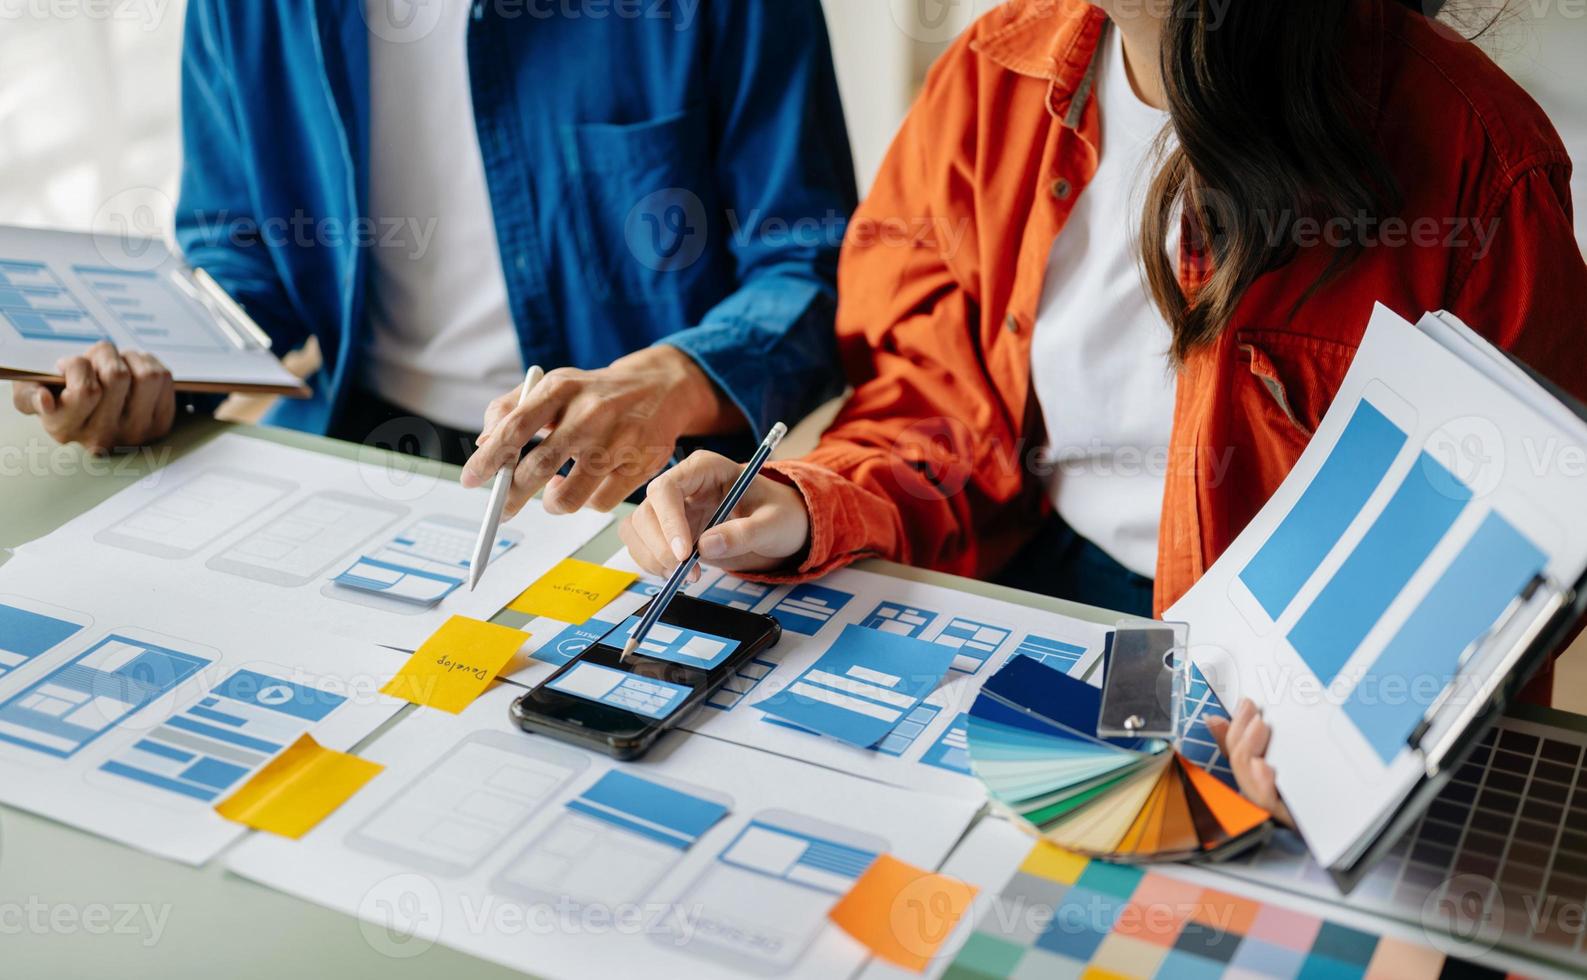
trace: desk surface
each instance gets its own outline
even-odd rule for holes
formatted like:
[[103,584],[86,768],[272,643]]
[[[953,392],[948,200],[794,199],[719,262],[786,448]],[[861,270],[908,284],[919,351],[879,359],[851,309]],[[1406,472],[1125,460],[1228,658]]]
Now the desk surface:
[[[280,975],[300,978],[379,974],[390,979],[442,976],[463,980],[521,975],[441,946],[428,947],[405,959],[385,954],[394,945],[384,935],[373,945],[359,921],[227,874],[219,858],[200,870],[178,865],[13,808],[0,806],[0,939],[6,976],[114,975],[123,980],[194,975],[200,968],[211,977]],[[55,528],[229,427],[220,423],[194,422],[150,452],[103,460],[88,458],[78,448],[54,446],[32,421],[5,411],[0,418],[0,549],[10,549]],[[871,562],[865,568],[1107,623],[1113,619],[1101,610],[887,563]],[[295,433],[264,428],[246,430],[261,439],[351,458],[359,447]],[[589,561],[604,561],[620,547],[614,525],[578,554]],[[435,474],[456,474],[451,467],[403,458],[399,464]]]
[[[357,920],[227,874],[219,858],[199,870],[170,862],[12,808],[0,806],[0,936],[5,976],[113,975],[124,980],[204,974],[211,977],[282,975],[300,978],[378,975],[392,979],[443,976],[464,980],[522,975],[441,946],[414,948],[411,956],[392,955],[402,946]],[[0,550],[39,537],[230,427],[215,422],[193,423],[151,452],[104,460],[91,460],[74,447],[58,447],[44,437],[33,420],[16,417],[6,408],[0,418]],[[1109,624],[1114,618],[1102,610],[889,563],[868,562],[865,568]],[[252,436],[332,455],[370,459],[366,449],[296,433],[263,428],[245,430]],[[1522,706],[1515,714],[1587,732],[1587,717]],[[602,562],[620,547],[614,525],[579,552],[579,557]],[[453,468],[403,457],[396,464],[439,475],[455,474]],[[503,621],[520,626],[522,617],[505,612]]]

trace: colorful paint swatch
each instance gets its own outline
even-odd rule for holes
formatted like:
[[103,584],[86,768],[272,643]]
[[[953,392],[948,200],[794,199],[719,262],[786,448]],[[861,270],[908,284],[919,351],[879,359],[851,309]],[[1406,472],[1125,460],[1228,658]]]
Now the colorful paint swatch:
[[460,712],[481,695],[530,635],[522,631],[454,615],[414,653],[399,672],[381,689],[381,693],[455,714]]
[[508,609],[532,616],[542,616],[575,625],[582,625],[638,580],[637,573],[614,569],[570,558],[560,562],[510,603]]
[[922,972],[955,929],[979,889],[952,877],[931,873],[885,854],[878,857],[844,897],[829,911],[829,919],[883,960],[916,972]]
[[1267,839],[1270,815],[1164,742],[1155,740],[1102,738],[1095,733],[1101,705],[1101,690],[1067,675],[1061,667],[1023,656],[1014,658],[987,681],[969,713],[966,725],[966,748],[972,770],[993,796],[1048,841],[1074,852],[1130,864],[1229,856]]
[[383,770],[383,765],[322,747],[309,734],[303,734],[230,796],[215,806],[216,812],[231,821],[293,839],[300,838],[359,791],[366,784]]
[[1371,933],[1224,890],[1211,889],[1162,873],[1095,861],[1039,842],[1003,887],[942,974],[943,980],[1001,980],[1005,978],[1081,976],[1176,980],[1186,977],[1380,977],[1398,980],[1431,980],[1448,976],[1501,977],[1503,973],[1447,956],[1428,946]]

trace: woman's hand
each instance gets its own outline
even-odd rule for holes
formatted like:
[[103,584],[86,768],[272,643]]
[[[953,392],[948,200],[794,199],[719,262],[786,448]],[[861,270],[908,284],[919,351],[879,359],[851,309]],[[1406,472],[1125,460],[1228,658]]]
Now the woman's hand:
[[1208,719],[1208,727],[1230,764],[1242,793],[1254,803],[1265,809],[1286,826],[1294,827],[1292,818],[1276,789],[1276,773],[1265,759],[1271,731],[1250,699],[1242,699],[1230,721],[1219,718]]
[[116,448],[145,445],[166,435],[174,424],[176,405],[172,375],[158,359],[144,352],[118,352],[114,346],[101,340],[82,355],[62,359],[56,366],[65,383],[58,392],[43,384],[17,381],[13,386],[13,404],[21,413],[39,416],[48,435],[60,443],[80,442],[95,455],[103,455]]
[[690,555],[697,535],[703,562],[729,571],[762,571],[789,565],[790,560],[806,550],[810,531],[808,511],[802,494],[796,489],[762,476],[753,482],[730,519],[702,535],[703,528],[742,471],[741,465],[717,454],[700,451],[649,484],[646,501],[622,524],[619,534],[637,563],[650,574],[667,575]]

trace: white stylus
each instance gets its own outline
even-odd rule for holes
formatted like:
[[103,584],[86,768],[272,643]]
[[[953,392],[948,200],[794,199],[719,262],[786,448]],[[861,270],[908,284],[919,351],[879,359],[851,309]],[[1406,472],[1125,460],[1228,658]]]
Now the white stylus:
[[[494,548],[496,535],[499,528],[516,465],[513,460],[503,467],[495,476],[487,512],[476,543],[469,571],[469,590],[473,591],[484,572]],[[528,370],[518,400],[519,408],[524,404],[532,390],[544,376],[544,371],[537,365]]]

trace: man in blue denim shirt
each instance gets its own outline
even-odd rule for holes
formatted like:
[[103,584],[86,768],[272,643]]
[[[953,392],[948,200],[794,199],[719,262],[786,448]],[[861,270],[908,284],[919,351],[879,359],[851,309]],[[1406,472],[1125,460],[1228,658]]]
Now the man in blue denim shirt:
[[[490,430],[464,481],[483,480],[540,432],[548,437],[518,465],[512,510],[549,481],[548,510],[614,506],[667,463],[680,438],[761,435],[774,421],[799,419],[842,384],[832,328],[836,258],[856,192],[820,0],[190,0],[183,68],[185,158],[176,234],[190,262],[209,271],[270,335],[281,355],[317,337],[323,361],[309,400],[280,402],[269,422],[463,462],[482,426]],[[162,435],[171,395],[157,363],[98,347],[66,373],[80,384],[48,399],[18,396],[60,439],[81,438],[99,448]],[[556,368],[523,408],[511,413],[526,364]]]

